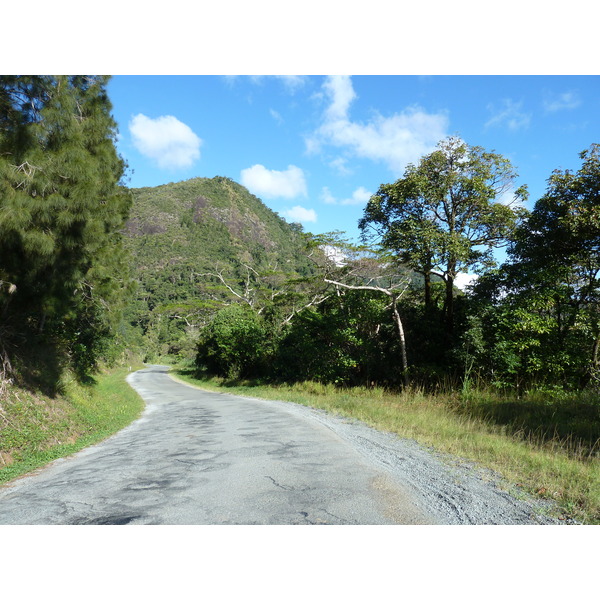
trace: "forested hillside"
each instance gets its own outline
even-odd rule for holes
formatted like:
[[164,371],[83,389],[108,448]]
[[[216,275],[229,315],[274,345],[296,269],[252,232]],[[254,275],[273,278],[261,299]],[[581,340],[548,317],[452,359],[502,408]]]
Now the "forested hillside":
[[314,272],[314,266],[306,255],[306,241],[298,225],[287,223],[244,187],[227,178],[218,176],[211,179],[201,178],[150,188],[132,189],[133,202],[129,219],[126,225],[126,245],[132,256],[138,288],[127,314],[131,326],[127,334],[147,356],[153,356],[193,352],[198,330],[217,309],[236,301],[251,305],[260,300],[256,297],[257,287],[274,289],[288,279],[308,277]]
[[[52,387],[66,369],[83,379],[93,373],[100,361],[114,361],[128,351],[152,360],[169,355],[178,360],[195,360],[199,370],[220,374],[392,386],[410,384],[463,386],[474,378],[498,388],[522,390],[551,386],[572,391],[597,387],[600,365],[599,277],[598,272],[600,149],[594,144],[582,152],[579,172],[553,172],[544,196],[535,200],[533,211],[525,210],[526,187],[514,189],[516,171],[507,158],[454,137],[440,141],[435,151],[407,167],[402,178],[382,185],[366,206],[359,224],[365,246],[356,248],[337,235],[313,236],[286,222],[243,187],[226,177],[198,178],[157,187],[128,190],[121,183],[127,167],[114,146],[117,133],[106,91],[107,77],[6,76],[0,87],[0,192],[0,349],[4,380],[19,373]],[[479,274],[478,283],[467,296],[456,289],[455,279],[465,271]],[[509,260],[498,266],[494,251],[506,247]],[[343,259],[336,264],[323,253],[329,246]]]

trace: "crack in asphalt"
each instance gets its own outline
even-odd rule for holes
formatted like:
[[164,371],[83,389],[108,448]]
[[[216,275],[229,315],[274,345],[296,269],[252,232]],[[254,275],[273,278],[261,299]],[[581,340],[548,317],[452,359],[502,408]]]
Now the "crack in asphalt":
[[264,477],[270,480],[271,480],[274,485],[284,490],[289,491],[294,491],[295,489],[294,487],[286,486],[279,483],[272,477],[270,476],[266,476]]
[[131,515],[125,514],[123,515],[109,515],[93,518],[78,518],[73,520],[68,524],[75,525],[123,525],[131,523],[131,522],[142,518],[142,515]]

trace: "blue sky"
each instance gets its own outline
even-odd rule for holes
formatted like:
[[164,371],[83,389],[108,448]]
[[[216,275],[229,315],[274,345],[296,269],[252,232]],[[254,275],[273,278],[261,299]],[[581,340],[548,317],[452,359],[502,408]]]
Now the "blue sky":
[[357,224],[367,200],[381,185],[401,177],[407,164],[432,151],[439,140],[450,135],[458,135],[469,144],[495,151],[510,159],[519,174],[518,185],[527,184],[531,193],[529,206],[545,191],[547,179],[554,169],[576,169],[580,166],[579,152],[600,141],[600,76],[471,75],[419,76],[410,75],[318,76],[226,76],[198,75],[136,76],[116,75],[108,86],[120,134],[118,149],[130,164],[131,187],[153,186],[194,177],[227,176],[245,186],[288,221],[301,222],[307,232],[320,233],[340,229],[352,237],[358,236]]

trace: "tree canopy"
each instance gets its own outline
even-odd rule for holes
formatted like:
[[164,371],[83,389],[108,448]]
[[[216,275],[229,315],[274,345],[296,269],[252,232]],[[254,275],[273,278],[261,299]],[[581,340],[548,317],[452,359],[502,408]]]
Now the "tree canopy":
[[62,349],[61,356],[82,372],[93,366],[102,340],[111,330],[111,313],[117,306],[128,279],[121,243],[121,230],[130,208],[130,195],[119,184],[127,166],[114,149],[117,131],[106,90],[107,76],[1,76],[0,81],[0,280],[13,286],[0,288],[1,319],[0,332],[4,349],[22,347],[24,338],[42,340]]
[[595,144],[580,154],[583,166],[576,172],[555,170],[549,179],[546,193],[537,200],[532,211],[515,232],[509,251],[509,260],[497,271],[490,271],[476,286],[473,312],[477,314],[476,320],[484,325],[488,342],[482,354],[497,357],[493,362],[496,370],[503,369],[510,383],[550,381],[573,387],[585,386],[599,379],[600,320],[600,146]]
[[454,281],[459,273],[491,266],[493,262],[493,249],[506,244],[519,216],[519,210],[512,205],[526,194],[525,188],[513,189],[516,174],[508,159],[479,147],[470,146],[458,138],[449,138],[440,142],[434,152],[422,158],[417,165],[409,165],[402,178],[391,184],[383,184],[367,205],[359,226],[366,238],[374,233],[383,247],[393,251],[401,261],[423,275],[425,282],[425,305],[431,304],[431,275],[436,274],[445,281],[446,290],[444,309],[448,330],[452,332],[454,321],[453,294]]

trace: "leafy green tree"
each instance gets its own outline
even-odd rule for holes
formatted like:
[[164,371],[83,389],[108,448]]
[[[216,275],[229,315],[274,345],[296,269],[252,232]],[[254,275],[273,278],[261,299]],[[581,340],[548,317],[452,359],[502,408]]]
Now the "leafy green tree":
[[[489,267],[494,264],[493,249],[506,244],[520,214],[519,210],[510,204],[526,195],[525,187],[512,192],[516,174],[508,159],[479,147],[469,146],[458,138],[449,138],[439,143],[437,150],[421,159],[418,165],[409,165],[402,178],[391,184],[383,184],[370,200],[359,223],[364,236],[375,235],[383,247],[394,252],[400,261],[424,276],[425,304],[430,307],[432,275],[436,274],[445,281],[444,313],[448,332],[452,333],[454,325],[454,283],[458,273]],[[512,201],[505,203],[505,194],[513,195]]]
[[478,362],[487,372],[518,386],[537,384],[566,385],[577,389],[592,382],[599,383],[600,307],[600,146],[593,145],[581,154],[583,165],[576,173],[556,170],[550,177],[546,193],[537,201],[532,211],[517,229],[509,253],[510,260],[497,271],[488,273],[477,282],[469,317],[483,332]]
[[[345,255],[345,264],[336,273],[324,278],[325,282],[334,286],[339,294],[340,289],[347,290],[376,292],[387,296],[389,300],[389,306],[396,329],[400,346],[400,354],[404,383],[408,386],[408,363],[405,331],[398,305],[399,301],[409,288],[410,282],[410,277],[406,270],[398,268],[388,256],[378,256],[372,252],[367,253],[364,249],[353,249],[354,256]],[[359,256],[355,256],[358,251]]]
[[90,369],[100,351],[100,341],[114,325],[129,279],[124,264],[121,231],[131,205],[128,193],[119,184],[126,166],[115,150],[116,125],[110,113],[111,105],[106,92],[107,76],[1,76],[0,81],[0,280],[11,282],[16,288],[10,296],[0,289],[2,337],[11,345],[23,346],[23,341],[35,339],[48,341],[82,372]]
[[287,381],[315,381],[340,385],[367,385],[374,382],[396,384],[402,380],[402,371],[396,358],[398,354],[398,341],[389,316],[389,310],[383,296],[372,291],[354,290],[340,290],[340,294],[331,294],[319,305],[301,310],[284,330],[278,344],[273,362],[274,376]]
[[[534,288],[539,295],[549,295],[552,303],[548,310],[553,319],[557,335],[556,347],[573,366],[579,363],[578,368],[583,369],[582,378],[587,381],[598,378],[600,335],[600,145],[594,144],[579,154],[583,164],[577,172],[555,170],[549,180],[547,191],[536,203],[528,219],[517,231],[516,240],[511,252],[514,261],[530,274],[527,289]],[[585,358],[585,367],[574,357],[578,355]]]
[[220,310],[206,327],[202,330],[196,357],[196,364],[198,371],[225,377],[245,377],[262,375],[264,364],[271,348],[270,344],[269,333],[262,319],[249,307],[239,304],[234,304]]
[[525,272],[512,269],[504,264],[499,270],[484,275],[478,281],[470,301],[467,320],[468,324],[462,336],[462,347],[456,351],[464,359],[466,375],[473,369],[495,385],[512,387],[521,390],[528,385],[552,381],[556,382],[565,364],[555,360],[558,355],[556,351],[557,333],[552,315],[553,294],[531,287],[524,287],[518,290],[517,281],[528,276]]
[[289,327],[283,330],[279,353],[278,372],[286,379],[314,379],[325,382],[362,384],[376,380],[390,382],[399,372],[406,382],[407,374],[407,355],[403,324],[397,304],[410,285],[411,276],[388,255],[383,255],[363,246],[357,246],[344,238],[341,231],[311,237],[312,259],[318,271],[312,282],[311,293],[304,299],[311,298],[294,316]]

